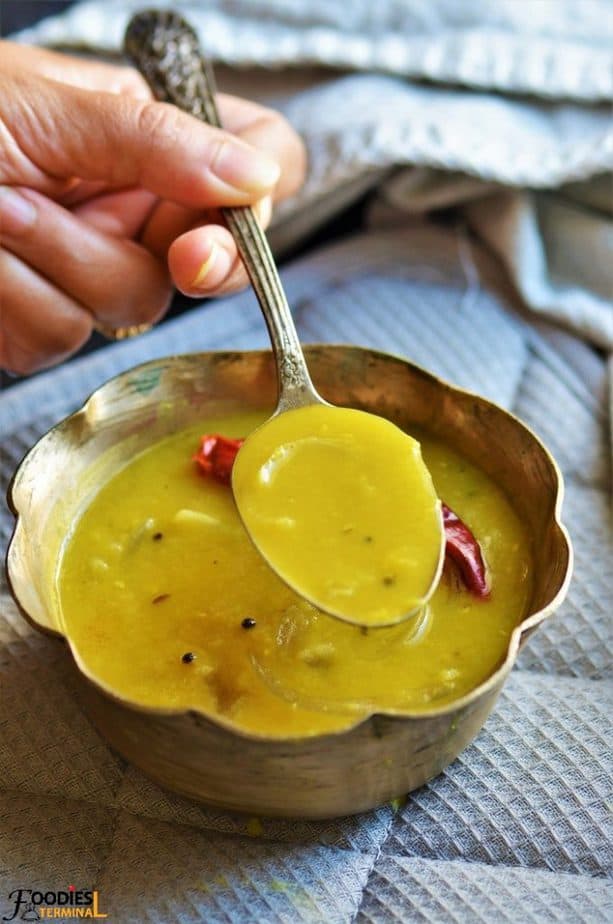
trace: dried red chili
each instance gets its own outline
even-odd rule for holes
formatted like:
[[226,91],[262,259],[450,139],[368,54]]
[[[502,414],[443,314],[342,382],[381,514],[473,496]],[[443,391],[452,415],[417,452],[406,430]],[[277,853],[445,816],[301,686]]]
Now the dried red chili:
[[[462,580],[468,591],[480,598],[486,598],[489,594],[489,588],[484,561],[479,543],[469,528],[444,502],[442,508],[444,529],[446,541],[445,554],[457,567]],[[206,434],[201,437],[199,450],[194,458],[203,473],[226,485],[230,484],[232,466],[237,453],[245,439],[234,439],[215,434]]]
[[445,554],[454,562],[458,569],[463,582],[468,590],[477,597],[486,598],[489,594],[489,588],[484,561],[479,543],[471,531],[461,519],[446,504],[442,503],[443,520],[446,541]]
[[245,439],[234,439],[214,434],[205,434],[200,439],[200,447],[194,458],[203,473],[224,484],[230,485],[232,466],[237,453]]

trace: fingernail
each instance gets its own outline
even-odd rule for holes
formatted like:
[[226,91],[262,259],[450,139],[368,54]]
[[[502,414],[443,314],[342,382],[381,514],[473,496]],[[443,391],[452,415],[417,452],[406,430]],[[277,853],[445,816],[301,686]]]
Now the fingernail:
[[230,271],[232,263],[232,259],[226,250],[213,241],[209,255],[200,267],[189,288],[199,289],[204,291],[220,285],[224,280]]
[[194,288],[200,288],[216,261],[219,252],[219,248],[217,244],[213,242],[208,258],[203,262],[198,271],[191,284]]
[[266,196],[258,201],[253,207],[261,227],[266,228],[270,222],[272,215],[272,196]]
[[0,230],[9,235],[19,235],[30,229],[36,221],[37,212],[35,206],[13,188],[3,185],[0,189]]
[[216,176],[225,183],[244,192],[253,193],[269,191],[278,181],[280,174],[280,168],[278,163],[249,145],[234,141],[222,141],[210,168]]

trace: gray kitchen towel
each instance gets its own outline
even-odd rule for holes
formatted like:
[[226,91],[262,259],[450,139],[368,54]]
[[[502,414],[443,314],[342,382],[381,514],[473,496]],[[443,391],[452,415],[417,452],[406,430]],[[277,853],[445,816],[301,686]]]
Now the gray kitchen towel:
[[[494,711],[476,740],[440,775],[405,800],[356,817],[317,822],[245,817],[202,806],[161,789],[107,747],[82,712],[68,672],[68,655],[62,642],[41,636],[23,620],[3,586],[0,601],[0,911],[10,914],[9,891],[18,888],[96,887],[109,924],[163,924],[201,921],[207,924],[409,924],[413,922],[605,924],[613,917],[613,833],[611,821],[611,514],[605,362],[576,338],[528,323],[523,308],[487,252],[458,233],[421,223],[411,229],[368,233],[324,249],[286,268],[284,278],[301,337],[306,341],[357,343],[402,354],[456,383],[486,395],[523,417],[549,444],[564,472],[567,487],[564,513],[576,550],[576,573],[564,606],[526,645]],[[200,307],[138,339],[119,344],[13,386],[0,399],[1,475],[3,490],[17,462],[33,441],[112,374],[156,356],[202,349],[252,348],[266,345],[266,330],[251,292]],[[3,544],[8,538],[12,519],[5,509],[0,518]]]

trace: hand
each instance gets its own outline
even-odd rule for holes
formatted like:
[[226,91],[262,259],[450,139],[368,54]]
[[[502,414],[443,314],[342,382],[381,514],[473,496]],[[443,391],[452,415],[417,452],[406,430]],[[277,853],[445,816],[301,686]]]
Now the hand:
[[155,322],[169,306],[173,283],[186,295],[199,296],[226,293],[247,283],[231,234],[218,221],[219,206],[254,204],[264,224],[269,220],[273,201],[293,193],[304,179],[305,159],[302,143],[286,121],[273,111],[234,97],[219,95],[219,108],[226,132],[206,125],[171,106],[152,101],[146,83],[132,69],[91,62],[0,41],[0,366],[22,374],[56,363],[79,348],[88,339],[95,323],[116,327]]

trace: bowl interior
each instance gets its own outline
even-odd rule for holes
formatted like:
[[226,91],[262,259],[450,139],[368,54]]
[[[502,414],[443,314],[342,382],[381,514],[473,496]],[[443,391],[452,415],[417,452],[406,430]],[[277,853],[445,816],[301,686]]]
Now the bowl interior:
[[[9,499],[20,518],[8,553],[8,576],[22,610],[41,628],[61,634],[62,628],[54,577],[63,542],[77,516],[100,486],[132,456],[160,438],[201,418],[245,408],[273,408],[276,400],[276,375],[270,351],[196,354],[156,360],[118,376],[97,390],[82,408],[50,431],[31,451],[17,472]],[[353,347],[327,345],[307,347],[307,358],[315,385],[327,401],[380,413],[407,430],[419,427],[440,438],[482,468],[506,493],[529,529],[535,562],[535,579],[526,628],[532,628],[562,594],[569,571],[570,551],[566,535],[557,518],[561,496],[561,479],[555,463],[534,435],[510,414],[481,398],[454,388],[404,360],[389,355]]]

